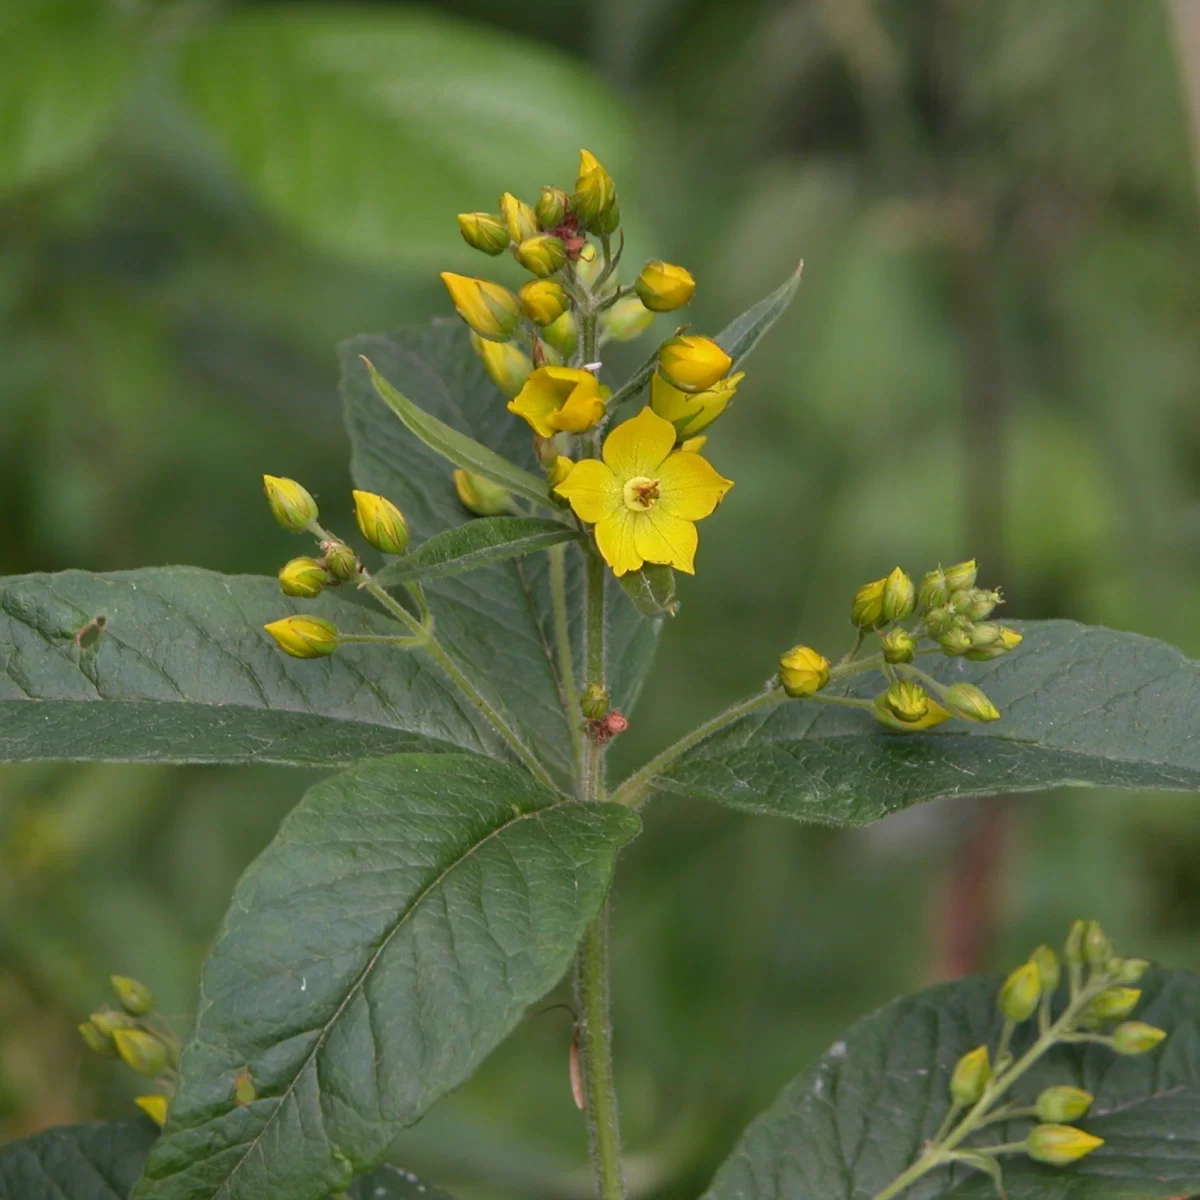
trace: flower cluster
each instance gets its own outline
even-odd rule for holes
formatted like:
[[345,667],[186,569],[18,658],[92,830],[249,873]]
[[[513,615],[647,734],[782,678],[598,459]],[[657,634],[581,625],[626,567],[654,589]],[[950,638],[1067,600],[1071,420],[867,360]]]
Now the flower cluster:
[[[988,1173],[1003,1196],[1000,1155],[1021,1154],[1049,1166],[1065,1166],[1101,1147],[1104,1140],[1073,1125],[1087,1115],[1095,1097],[1077,1085],[1059,1084],[1042,1088],[1030,1104],[1010,1099],[1012,1087],[1051,1049],[1063,1045],[1098,1044],[1127,1057],[1153,1051],[1167,1036],[1164,1030],[1129,1018],[1143,996],[1136,986],[1151,965],[1143,959],[1119,959],[1097,921],[1075,921],[1061,955],[1043,944],[1002,983],[996,1005],[1003,1022],[995,1052],[985,1043],[959,1057],[948,1082],[950,1106],[940,1129],[926,1144],[922,1156],[874,1200],[890,1200],[931,1169],[956,1162]],[[1033,1122],[1021,1139],[982,1147],[966,1140],[984,1127],[999,1122]],[[1036,1036],[1031,1046],[1017,1058],[1012,1051],[1013,1040],[1022,1025],[1036,1021]],[[1065,975],[1068,990],[1064,1007],[1055,1015],[1055,999]]]
[[[472,344],[490,378],[509,399],[508,410],[528,423],[551,489],[593,533],[598,551],[619,578],[654,563],[693,573],[698,540],[696,522],[710,515],[731,486],[699,453],[707,439],[699,435],[725,410],[743,377],[726,351],[713,340],[679,331],[660,345],[652,375],[638,378],[614,395],[598,378],[597,350],[609,340],[630,340],[646,330],[656,314],[678,310],[692,299],[696,284],[687,269],[658,259],[648,262],[632,284],[622,285],[617,271],[624,245],[617,191],[612,177],[594,155],[584,149],[573,192],[545,186],[533,206],[506,192],[500,199],[498,213],[465,213],[457,217],[462,235],[470,246],[494,257],[507,250],[534,277],[514,292],[492,281],[446,272],[441,275],[456,309],[472,331]],[[600,438],[619,406],[634,396],[650,381],[650,404]],[[486,511],[463,498],[472,513]]]
[[[849,616],[858,633],[854,648],[836,667],[811,647],[799,645],[786,652],[779,660],[779,684],[790,697],[816,697],[830,682],[876,668],[881,670],[889,686],[871,701],[858,701],[840,697],[825,697],[870,709],[877,721],[897,732],[919,732],[954,718],[977,722],[997,721],[1000,713],[979,687],[963,682],[947,686],[912,665],[918,655],[936,653],[986,662],[1018,647],[1023,635],[988,619],[1003,600],[999,591],[976,587],[977,565],[974,559],[944,569],[940,567],[925,574],[919,587],[900,567],[856,590]],[[868,632],[878,637],[878,653],[868,658],[857,658]]]

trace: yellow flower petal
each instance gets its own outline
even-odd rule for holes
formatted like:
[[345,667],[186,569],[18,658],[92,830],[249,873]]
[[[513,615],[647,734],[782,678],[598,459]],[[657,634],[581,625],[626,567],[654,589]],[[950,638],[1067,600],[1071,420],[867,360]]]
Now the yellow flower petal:
[[659,504],[645,514],[631,514],[635,520],[634,533],[637,553],[647,561],[671,566],[686,573],[694,574],[694,556],[699,542],[695,524],[665,511],[663,505]]
[[[573,368],[548,366],[532,371],[516,398],[507,405],[509,410],[525,419],[541,437],[549,437],[561,430],[581,432],[592,426],[603,415],[603,403],[607,393],[589,371]],[[569,405],[571,410],[564,416],[560,412]]]
[[660,501],[656,509],[687,521],[694,521],[709,516],[728,490],[733,486],[733,482],[724,478],[701,455],[688,451],[680,451],[670,455],[657,472],[660,488]]
[[599,551],[617,577],[640,568],[643,564],[643,558],[637,551],[635,530],[641,515],[632,512],[622,506],[616,506],[611,513],[596,523],[595,534]]
[[576,387],[557,412],[551,413],[547,418],[547,423],[557,430],[574,433],[581,433],[593,427],[603,417],[605,406],[604,400],[595,388],[585,386]]
[[586,459],[575,463],[566,478],[553,489],[556,493],[568,500],[577,516],[588,523],[597,523],[622,507],[622,487],[611,470],[604,463],[594,459]]
[[675,427],[648,408],[644,408],[638,415],[616,427],[605,440],[602,453],[604,461],[622,483],[630,478],[653,475],[670,453],[676,441]]

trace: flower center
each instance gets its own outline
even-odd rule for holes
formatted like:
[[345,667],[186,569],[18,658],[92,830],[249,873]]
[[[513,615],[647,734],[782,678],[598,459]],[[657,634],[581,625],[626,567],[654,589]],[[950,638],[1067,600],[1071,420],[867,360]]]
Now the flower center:
[[659,500],[659,481],[642,476],[630,478],[624,485],[623,497],[626,508],[635,512],[645,512],[654,506]]

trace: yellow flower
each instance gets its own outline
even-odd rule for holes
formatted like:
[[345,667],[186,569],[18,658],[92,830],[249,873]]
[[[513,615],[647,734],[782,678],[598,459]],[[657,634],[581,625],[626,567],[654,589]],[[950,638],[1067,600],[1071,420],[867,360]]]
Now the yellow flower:
[[683,335],[669,339],[659,348],[658,369],[667,382],[684,392],[697,393],[710,389],[729,372],[732,366],[732,358],[714,341],[702,336]]
[[282,649],[291,656],[299,658],[316,658],[333,654],[338,646],[337,628],[329,621],[318,617],[303,615],[296,615],[277,620],[263,627]]
[[558,455],[547,471],[548,483],[551,489],[557,488],[560,483],[564,481],[574,467],[574,461],[567,456]]
[[489,341],[471,333],[471,344],[479,356],[488,375],[500,390],[509,397],[517,395],[534,369],[533,361],[515,343]]
[[571,210],[585,226],[596,225],[608,213],[616,199],[615,184],[610,174],[588,150],[581,150],[579,170],[574,193],[571,199]]
[[461,234],[467,244],[492,256],[499,255],[511,242],[505,222],[492,214],[475,212],[458,214],[457,218]]
[[794,697],[810,696],[825,687],[829,680],[830,661],[808,646],[799,645],[786,652],[779,660],[779,678],[788,695]]
[[507,489],[479,476],[461,469],[454,469],[453,474],[453,481],[458,498],[465,508],[476,515],[483,516],[497,516],[511,511],[512,497]]
[[507,406],[510,411],[524,418],[540,437],[550,437],[560,431],[580,433],[592,428],[602,417],[608,392],[589,371],[573,368],[548,366],[534,370],[519,394]]
[[680,449],[687,452],[699,453],[708,441],[708,435],[702,435],[689,438],[680,443]]
[[407,523],[401,511],[390,501],[379,495],[355,489],[352,494],[354,500],[356,520],[360,531],[369,544],[383,553],[394,555],[403,554],[409,539]]
[[263,475],[264,489],[270,509],[280,525],[292,532],[304,532],[319,515],[317,505],[310,493],[298,482],[288,478]]
[[537,216],[533,208],[507,191],[500,198],[501,217],[506,224],[512,242],[518,244],[536,235],[539,231]]
[[659,260],[650,260],[635,281],[635,289],[644,306],[653,312],[669,312],[686,305],[691,299],[695,290],[695,279],[685,268]]
[[569,300],[561,284],[550,280],[539,279],[526,282],[520,289],[518,295],[521,306],[526,316],[540,326],[547,326],[557,320],[569,307]]
[[604,441],[602,460],[584,459],[554,491],[568,500],[577,516],[594,525],[598,549],[618,577],[641,568],[645,562],[668,565],[691,575],[698,540],[695,522],[711,514],[733,483],[719,475],[705,459],[691,452],[674,451],[675,429],[647,407],[635,417],[616,427]]
[[481,338],[497,341],[507,341],[520,323],[521,313],[516,297],[504,287],[486,280],[443,272],[441,277],[460,316]]
[[135,1097],[134,1103],[152,1120],[161,1128],[165,1123],[167,1117],[168,1103],[168,1097],[160,1094]]
[[689,394],[673,386],[656,372],[651,381],[651,406],[658,415],[672,422],[680,437],[693,435],[704,429],[719,417],[735,394],[745,372],[739,372],[717,382],[714,386],[704,391]]

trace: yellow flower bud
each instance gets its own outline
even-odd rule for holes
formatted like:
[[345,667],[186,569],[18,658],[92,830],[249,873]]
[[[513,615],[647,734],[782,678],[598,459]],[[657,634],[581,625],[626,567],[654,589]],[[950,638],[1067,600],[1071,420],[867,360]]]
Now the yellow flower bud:
[[797,645],[783,655],[779,661],[779,679],[786,693],[790,696],[799,698],[813,695],[826,686],[829,681],[830,661],[809,646]]
[[680,436],[693,435],[706,428],[722,414],[736,393],[745,372],[740,372],[718,381],[712,388],[696,393],[688,393],[673,386],[658,373],[652,377],[650,406],[656,414],[671,422]]
[[1000,713],[981,689],[968,683],[957,683],[947,689],[942,698],[943,703],[953,715],[962,719],[978,722],[990,722],[999,719]]
[[305,615],[295,615],[272,622],[264,627],[282,650],[293,657],[308,659],[326,656],[334,653],[339,645],[336,627],[326,619]]
[[442,271],[441,277],[460,316],[480,337],[494,341],[508,341],[520,323],[521,311],[515,296],[505,288],[489,281]]
[[592,153],[581,149],[579,171],[574,191],[570,203],[571,210],[584,226],[593,227],[606,214],[616,200],[616,191],[613,179]]
[[[1001,635],[1001,626],[992,622],[985,621],[973,626],[969,631],[971,635],[972,649],[986,649],[998,643]],[[967,620],[964,614],[962,619]]]
[[500,255],[510,245],[510,237],[507,226],[504,220],[492,214],[477,212],[458,214],[457,218],[461,234],[468,245],[492,256]]
[[544,186],[535,205],[535,215],[540,228],[544,230],[554,229],[561,224],[566,215],[570,199],[566,192],[556,187]]
[[280,569],[278,576],[281,588],[284,593],[291,596],[306,598],[317,597],[329,581],[329,576],[321,563],[312,557],[302,556],[291,560]]
[[659,260],[650,260],[635,281],[635,290],[645,308],[656,313],[673,311],[689,303],[695,291],[695,279],[685,268]]
[[601,684],[593,683],[586,688],[581,697],[581,711],[588,720],[599,720],[607,715],[610,705],[610,699],[607,691]]
[[1138,1055],[1153,1050],[1168,1036],[1165,1030],[1137,1021],[1120,1024],[1112,1033],[1113,1047],[1117,1053],[1128,1056]]
[[113,1038],[119,1057],[134,1071],[147,1076],[155,1076],[161,1074],[168,1064],[168,1053],[167,1048],[161,1039],[145,1030],[133,1028],[114,1030]]
[[904,619],[911,614],[915,605],[915,590],[912,579],[900,568],[896,567],[885,577],[881,603],[883,619],[890,622]]
[[653,323],[654,313],[648,310],[636,296],[626,296],[619,300],[603,314],[602,319],[604,330],[608,338],[622,342],[633,340],[642,334]]
[[945,605],[949,597],[949,590],[946,579],[945,573],[940,567],[924,575],[919,592],[919,603],[923,610],[938,608]]
[[883,695],[883,703],[889,713],[898,720],[908,724],[919,721],[928,713],[930,699],[924,688],[914,682],[902,680],[891,685]]
[[910,633],[901,627],[894,627],[880,637],[881,648],[885,661],[891,664],[912,662],[916,652],[916,642]]
[[533,208],[510,193],[506,191],[500,198],[501,218],[506,224],[512,243],[517,245],[539,233],[539,225],[537,216]]
[[534,369],[533,361],[515,343],[489,341],[471,333],[472,344],[490,378],[505,395],[511,397],[516,395]]
[[1014,1022],[1021,1022],[1031,1017],[1038,1005],[1041,995],[1041,980],[1038,964],[1032,961],[1027,961],[1011,973],[1002,986],[998,998],[998,1007],[1001,1014],[1005,1019]]
[[358,557],[350,547],[339,541],[322,542],[322,562],[329,575],[342,582],[347,582],[356,578],[360,568]]
[[128,977],[114,975],[109,978],[111,986],[125,1012],[133,1016],[145,1016],[154,1009],[154,997],[149,988],[138,980]]
[[1094,968],[1103,969],[1108,965],[1113,956],[1112,944],[1097,921],[1093,920],[1087,923],[1083,941],[1083,956],[1085,961]]
[[667,383],[686,393],[699,393],[710,389],[729,373],[733,359],[714,341],[702,336],[681,335],[670,338],[661,345],[658,356],[658,370]]
[[1029,1133],[1026,1140],[1026,1152],[1035,1161],[1055,1166],[1063,1166],[1077,1161],[1103,1144],[1103,1140],[1071,1126],[1058,1124],[1040,1124]]
[[896,732],[911,733],[919,732],[933,727],[950,719],[951,714],[933,699],[926,696],[927,708],[923,716],[914,720],[903,720],[893,712],[893,703],[889,699],[890,688],[888,692],[881,693],[875,697],[873,714],[878,721],[886,727]]
[[544,327],[556,321],[570,306],[570,301],[561,284],[555,281],[542,279],[527,281],[520,289],[518,295],[521,307],[526,316],[538,325]]
[[95,1053],[105,1057],[115,1056],[116,1052],[111,1033],[102,1033],[91,1020],[78,1025],[78,1030],[89,1049]]
[[160,1127],[164,1126],[167,1118],[169,1100],[167,1096],[159,1094],[135,1097],[134,1103],[153,1121]]
[[291,532],[305,532],[318,516],[318,507],[310,493],[298,482],[288,478],[263,475],[264,490],[271,510],[280,525]]
[[874,628],[883,621],[883,593],[887,578],[883,578],[859,587],[852,602],[851,623],[861,628]]
[[1072,1086],[1060,1085],[1044,1089],[1039,1095],[1036,1102],[1036,1116],[1039,1121],[1053,1124],[1073,1121],[1085,1115],[1094,1101],[1094,1096],[1085,1090]]
[[707,434],[694,437],[688,438],[680,443],[679,448],[682,452],[698,453],[702,450],[708,440]]
[[480,516],[495,516],[511,512],[512,498],[507,489],[481,477],[461,469],[455,469],[453,473],[453,482],[460,501],[470,512]]
[[1052,948],[1044,944],[1038,946],[1029,958],[1037,965],[1043,995],[1052,995],[1057,989],[1062,976],[1061,967],[1058,956]]
[[968,1106],[976,1104],[983,1094],[985,1087],[993,1075],[987,1045],[981,1045],[960,1057],[952,1074],[949,1086],[950,1096],[955,1103],[961,1106]]
[[361,534],[372,547],[386,554],[399,555],[405,551],[409,538],[407,522],[399,509],[390,501],[379,495],[355,489],[352,493],[356,519]]
[[578,346],[579,328],[574,314],[569,310],[562,313],[558,318],[542,329],[542,338],[567,361],[573,356]]
[[1001,626],[1000,635],[997,644],[1006,651],[1010,651],[1016,648],[1023,640],[1023,635],[1009,628]]
[[1140,989],[1122,986],[1105,989],[1088,1005],[1085,1015],[1088,1020],[1101,1024],[1113,1021],[1120,1021],[1131,1015],[1139,1002],[1142,994]]
[[944,571],[947,589],[951,594],[974,587],[978,570],[976,560],[972,559],[952,566]]
[[548,486],[552,490],[565,480],[575,465],[574,461],[568,457],[560,455],[555,458],[548,471]]
[[548,234],[539,234],[516,245],[513,252],[518,261],[523,267],[539,277],[547,277],[561,270],[566,262],[566,250],[563,242],[558,238]]
[[938,637],[938,642],[945,654],[952,656],[965,656],[971,648],[971,633],[961,627],[955,626],[948,629]]

